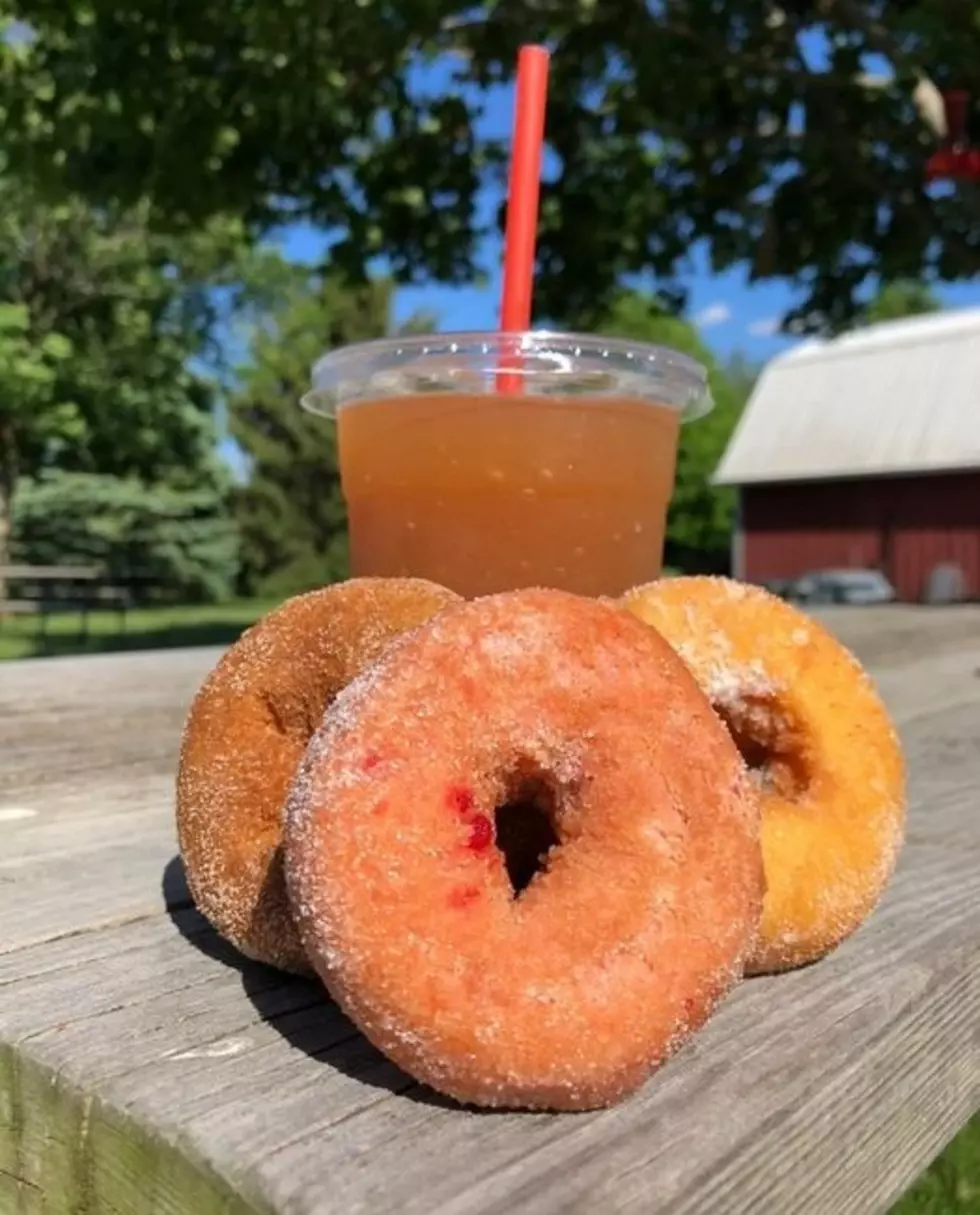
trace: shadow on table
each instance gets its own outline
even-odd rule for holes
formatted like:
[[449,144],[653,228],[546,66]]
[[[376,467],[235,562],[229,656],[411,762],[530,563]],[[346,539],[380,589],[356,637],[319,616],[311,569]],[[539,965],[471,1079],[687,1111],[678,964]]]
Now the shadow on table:
[[263,1021],[280,1033],[290,1046],[360,1082],[427,1105],[458,1110],[459,1104],[415,1082],[391,1063],[348,1021],[317,980],[307,980],[249,960],[218,935],[194,907],[180,857],[175,855],[165,866],[162,877],[162,893],[168,916],[185,940],[203,954],[239,973],[243,991]]

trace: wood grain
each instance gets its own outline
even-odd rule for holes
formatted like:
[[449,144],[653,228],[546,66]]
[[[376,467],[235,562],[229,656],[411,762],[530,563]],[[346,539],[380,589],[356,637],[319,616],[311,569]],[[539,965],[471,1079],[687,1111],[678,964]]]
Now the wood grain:
[[179,730],[191,695],[218,653],[201,651],[4,664],[0,671],[0,1212],[88,1215],[368,1212],[484,1213],[605,1211],[841,1213],[883,1211],[980,1105],[980,750],[980,611],[830,610],[826,619],[870,662],[902,731],[911,766],[910,836],[896,877],[879,910],[855,937],[817,967],[743,984],[689,1048],[628,1103],[603,1113],[565,1116],[485,1114],[461,1110],[411,1083],[362,1039],[315,986],[246,962],[218,940],[192,907],[174,854],[172,780]]

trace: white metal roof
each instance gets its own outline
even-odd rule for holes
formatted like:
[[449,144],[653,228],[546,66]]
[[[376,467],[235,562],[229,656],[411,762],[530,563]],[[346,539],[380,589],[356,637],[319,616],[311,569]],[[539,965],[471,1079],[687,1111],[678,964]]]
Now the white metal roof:
[[829,341],[809,340],[770,361],[762,373],[715,474],[716,484],[736,484],[980,468],[980,308],[970,308],[876,325]]

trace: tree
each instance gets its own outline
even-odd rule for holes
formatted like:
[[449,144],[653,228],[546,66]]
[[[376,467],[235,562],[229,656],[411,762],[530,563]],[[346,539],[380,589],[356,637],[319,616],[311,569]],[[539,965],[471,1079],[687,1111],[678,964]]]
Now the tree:
[[863,325],[872,324],[940,311],[943,306],[928,283],[914,280],[896,280],[883,285],[860,315],[859,323]]
[[[980,205],[968,184],[940,192],[925,187],[922,166],[937,142],[915,101],[925,87],[959,85],[980,96],[980,35],[972,4],[854,0],[759,5],[752,0],[603,0],[436,0],[367,0],[358,4],[292,0],[283,8],[238,0],[174,0],[163,9],[132,0],[7,0],[10,14],[28,23],[34,37],[8,42],[0,64],[0,104],[7,155],[54,190],[77,189],[100,201],[152,199],[159,222],[190,225],[216,213],[233,212],[255,231],[295,219],[306,219],[337,236],[330,263],[348,274],[364,273],[382,253],[396,276],[466,277],[473,272],[477,192],[489,174],[502,182],[503,140],[476,135],[487,89],[510,78],[518,43],[537,38],[555,49],[547,124],[553,162],[542,196],[537,308],[543,318],[602,316],[625,275],[652,273],[676,305],[683,301],[675,277],[693,242],[706,241],[716,268],[747,263],[755,276],[792,278],[805,296],[794,319],[800,329],[840,331],[858,317],[863,286],[877,278],[970,276],[980,270]],[[434,78],[418,69],[436,62]]]
[[681,427],[675,488],[668,516],[665,550],[666,564],[691,572],[717,572],[727,567],[734,516],[734,493],[728,488],[712,486],[711,477],[723,453],[751,387],[748,377],[731,381],[702,342],[691,322],[669,314],[657,300],[632,292],[619,295],[608,318],[600,327],[602,333],[671,347],[698,360],[707,368],[714,409],[704,417]]
[[269,316],[255,328],[249,358],[228,401],[230,432],[249,461],[248,483],[236,494],[236,512],[243,540],[243,589],[250,593],[283,595],[309,589],[347,575],[346,513],[340,487],[334,423],[300,409],[300,398],[309,389],[311,368],[318,356],[341,344],[383,336],[388,331],[392,284],[375,281],[359,288],[344,286],[334,278],[296,269],[291,286]]
[[[23,305],[0,303],[0,569],[9,563],[14,493],[17,486],[19,467],[18,451],[20,435],[29,427],[37,444],[42,445],[64,439],[72,430],[73,408],[61,399],[58,388],[58,364],[70,354],[70,342],[59,333],[50,333],[37,344],[30,337],[30,315]],[[4,598],[5,582],[0,576],[0,599]]]
[[0,64],[0,104],[7,154],[18,171],[97,200],[135,205],[148,197],[167,224],[193,228],[217,214],[236,214],[258,230],[300,218],[339,233],[332,263],[355,273],[382,251],[406,274],[420,265],[446,279],[468,272],[471,209],[483,163],[466,103],[450,94],[424,98],[408,77],[417,52],[435,49],[450,5],[381,2],[320,4],[307,0],[281,8],[241,0],[178,0],[157,11],[138,0],[7,1],[5,11],[28,27],[31,35],[7,41]]
[[762,371],[762,365],[752,360],[741,351],[735,351],[726,359],[722,368],[725,381],[737,400],[741,403],[747,402]]
[[124,586],[137,600],[181,603],[228,600],[234,594],[239,567],[239,538],[219,486],[178,489],[166,484],[148,485],[138,479],[54,470],[37,479],[21,479],[13,507],[18,560],[35,565],[92,564],[103,570],[109,583]]
[[49,208],[34,192],[8,174],[0,177],[0,352],[0,566],[8,560],[12,506],[19,477],[35,478],[52,469],[134,478],[145,484],[168,483],[174,490],[225,486],[227,477],[215,454],[215,382],[193,359],[206,357],[220,311],[210,289],[229,275],[239,276],[243,250],[239,224],[215,220],[202,232],[179,239],[154,234],[147,228],[145,206],[130,209],[92,208],[75,199]]

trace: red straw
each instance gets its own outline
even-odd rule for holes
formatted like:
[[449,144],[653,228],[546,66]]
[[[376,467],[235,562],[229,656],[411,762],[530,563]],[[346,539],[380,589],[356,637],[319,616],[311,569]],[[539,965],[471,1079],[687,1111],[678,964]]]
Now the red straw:
[[[549,62],[549,52],[542,46],[525,45],[519,51],[504,246],[503,279],[500,324],[503,331],[525,330],[530,326],[533,279]],[[505,388],[514,389],[515,377],[507,375]]]

